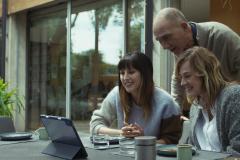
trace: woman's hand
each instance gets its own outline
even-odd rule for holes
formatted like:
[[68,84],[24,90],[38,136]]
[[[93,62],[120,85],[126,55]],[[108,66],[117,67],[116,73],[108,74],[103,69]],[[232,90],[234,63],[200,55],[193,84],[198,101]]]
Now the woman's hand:
[[139,125],[135,123],[136,124],[129,124],[125,123],[121,130],[122,130],[122,136],[128,137],[131,138],[144,135],[144,131],[142,127]]

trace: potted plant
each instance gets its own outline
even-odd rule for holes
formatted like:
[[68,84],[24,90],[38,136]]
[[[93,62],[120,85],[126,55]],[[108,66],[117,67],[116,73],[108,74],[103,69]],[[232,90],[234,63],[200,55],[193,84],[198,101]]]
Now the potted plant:
[[22,101],[17,93],[17,89],[16,88],[9,90],[9,84],[2,79],[0,77],[0,116],[6,116],[13,117],[13,111],[17,111],[20,112],[23,108],[23,106]]

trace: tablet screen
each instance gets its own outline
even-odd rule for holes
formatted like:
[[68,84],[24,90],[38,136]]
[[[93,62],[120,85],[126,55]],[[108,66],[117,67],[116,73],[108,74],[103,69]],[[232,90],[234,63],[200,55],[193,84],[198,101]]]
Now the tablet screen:
[[53,116],[45,115],[41,115],[40,117],[42,121],[42,122],[46,129],[50,138],[51,138],[52,142],[57,142],[72,145],[78,146],[82,146],[82,144],[74,126],[71,120],[64,117]]

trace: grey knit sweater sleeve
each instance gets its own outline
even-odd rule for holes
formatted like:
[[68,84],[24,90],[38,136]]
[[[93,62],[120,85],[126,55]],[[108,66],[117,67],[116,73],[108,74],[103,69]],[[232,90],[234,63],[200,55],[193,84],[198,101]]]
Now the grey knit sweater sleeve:
[[[233,84],[224,88],[220,93],[216,100],[216,111],[217,129],[217,133],[219,136],[219,138],[221,145],[222,152],[226,152],[230,153],[234,155],[240,156],[240,85]],[[191,107],[190,116],[191,130],[190,139],[188,139],[188,143],[190,143],[194,145],[198,148],[200,149],[199,142],[198,142],[194,131],[194,127],[195,127],[200,114],[200,109],[196,106],[192,105]]]
[[222,150],[240,156],[240,85],[231,85],[223,89],[223,90],[220,94],[217,99],[217,128],[221,144],[222,144]]

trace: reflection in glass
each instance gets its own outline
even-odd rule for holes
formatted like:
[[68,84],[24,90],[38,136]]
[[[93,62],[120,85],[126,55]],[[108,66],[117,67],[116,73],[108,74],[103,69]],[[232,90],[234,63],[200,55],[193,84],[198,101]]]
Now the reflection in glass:
[[56,12],[53,14],[47,14],[43,16],[34,17],[30,17],[30,46],[28,59],[29,63],[28,70],[28,108],[27,112],[28,118],[28,128],[35,128],[40,125],[39,118],[39,114],[49,114],[54,115],[65,116],[65,100],[66,92],[65,94],[66,78],[66,16],[65,12]]
[[141,51],[143,52],[144,50],[144,0],[128,0],[128,34],[128,52],[131,52],[136,50]]
[[[123,55],[123,20],[122,1],[112,0],[114,1],[103,0],[85,4],[81,1],[74,1],[72,10],[71,21],[71,101],[71,111],[72,119],[80,123],[75,123],[77,128],[79,128],[78,124],[83,124],[81,131],[89,131],[89,121],[93,111],[100,107],[101,103],[110,90],[117,84],[117,66],[118,62]],[[36,128],[40,125],[39,114],[47,114],[65,116],[66,108],[66,16],[66,5],[64,2],[63,7],[49,8],[48,13],[43,9],[40,13],[36,11],[30,14],[29,25],[30,32],[29,37],[28,72],[28,101],[27,118],[28,124],[27,129]],[[130,0],[128,10],[129,14],[128,21],[129,19],[128,27],[129,33],[128,38],[129,51],[136,50],[143,50],[143,23],[143,0],[140,1]]]
[[[97,5],[93,5],[89,10],[81,10],[81,7],[77,8],[77,6],[73,12],[72,17],[71,40],[72,62],[71,72],[72,71],[72,84],[71,88],[72,92],[71,96],[72,98],[72,119],[79,121],[86,121],[87,125],[86,127],[89,131],[88,123],[94,110],[100,107],[102,101],[110,90],[116,85],[117,79],[117,65],[119,60],[122,55],[123,31],[122,26],[122,4],[120,0],[116,3],[112,3],[101,5],[100,1]],[[98,6],[98,8],[94,7]]]

